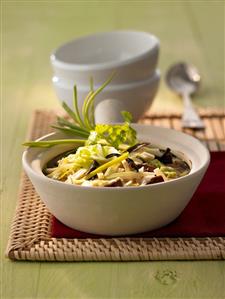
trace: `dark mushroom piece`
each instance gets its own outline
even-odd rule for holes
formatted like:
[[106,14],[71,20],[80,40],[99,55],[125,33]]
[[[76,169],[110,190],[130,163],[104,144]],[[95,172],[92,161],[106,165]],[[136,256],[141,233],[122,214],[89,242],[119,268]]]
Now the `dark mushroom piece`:
[[141,164],[141,167],[144,167],[144,171],[147,172],[153,172],[154,170],[155,168],[156,170],[156,167],[148,164],[146,162],[145,164]]
[[113,153],[109,154],[104,158],[108,159],[114,157],[118,157],[121,155],[118,153]]
[[157,183],[164,182],[164,180],[162,176],[156,176],[152,178],[151,179],[147,184],[150,185],[148,184],[153,184]]
[[137,169],[139,170],[139,169],[143,167],[145,172],[153,172],[155,168],[156,169],[158,167],[151,165],[150,165],[146,163],[143,163],[139,164],[135,164]]
[[138,171],[140,167],[138,167],[140,166],[136,164],[132,159],[128,158],[126,160],[130,167],[130,168],[135,170]]
[[173,157],[174,155],[172,153],[170,148],[167,148],[161,157],[157,157],[159,156],[155,157],[162,163],[165,164],[169,164],[173,163]]
[[104,186],[106,187],[123,187],[124,185],[123,181],[119,178],[115,178],[117,179],[114,179],[110,181],[109,182],[109,183]]
[[[94,160],[86,174],[87,176],[90,172],[94,171],[98,166],[99,168],[99,163],[98,162]],[[93,180],[97,178],[97,175],[96,175],[92,177],[91,176],[90,180]]]
[[132,153],[130,152],[136,151],[145,146],[148,146],[150,144],[148,143],[139,143],[135,144],[135,145],[130,147],[130,148],[127,149],[127,152]]
[[86,174],[86,175],[93,171],[94,170],[98,167],[99,167],[99,163],[98,162],[94,160]]

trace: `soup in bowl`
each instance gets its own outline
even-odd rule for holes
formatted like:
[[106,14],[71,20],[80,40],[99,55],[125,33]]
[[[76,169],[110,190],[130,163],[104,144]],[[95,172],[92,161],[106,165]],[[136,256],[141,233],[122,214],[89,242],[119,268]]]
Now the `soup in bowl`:
[[[186,134],[170,129],[137,124],[131,124],[137,133],[138,140],[146,147],[157,149],[161,152],[161,157],[165,157],[166,153],[171,152],[173,158],[181,163],[185,167],[184,172],[181,176],[173,174],[168,178],[166,173],[157,172],[160,167],[156,167],[150,171],[151,175],[147,179],[147,183],[141,180],[129,185],[129,179],[124,179],[121,175],[124,171],[117,171],[115,176],[109,180],[121,180],[120,185],[96,186],[87,183],[75,184],[67,181],[68,177],[61,180],[49,176],[48,163],[55,162],[54,158],[62,155],[57,161],[64,157],[67,151],[77,151],[73,145],[59,145],[49,148],[28,148],[23,155],[23,165],[26,172],[37,192],[52,214],[63,223],[72,228],[86,232],[104,235],[116,236],[139,233],[159,228],[166,225],[179,216],[190,200],[206,172],[210,159],[209,152],[200,141]],[[38,139],[44,141],[64,138],[63,133],[54,133]],[[140,177],[146,170],[144,165],[148,164],[142,156],[142,166],[133,173],[140,173]],[[96,167],[89,178],[87,173],[85,181],[94,181],[93,177],[96,177]],[[163,177],[159,181],[151,182],[152,176]],[[111,161],[120,158],[116,155],[108,159]],[[155,152],[155,157],[159,158],[159,152]],[[173,165],[163,165],[163,167],[173,167]],[[133,157],[133,162],[140,162]],[[127,150],[123,152],[133,153]],[[120,157],[125,153],[120,153]]]

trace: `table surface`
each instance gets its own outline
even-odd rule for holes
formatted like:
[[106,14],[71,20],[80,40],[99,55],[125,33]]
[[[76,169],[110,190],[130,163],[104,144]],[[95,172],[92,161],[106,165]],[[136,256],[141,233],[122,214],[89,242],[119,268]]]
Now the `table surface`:
[[[49,62],[49,53],[63,42],[82,35],[94,32],[118,29],[134,29],[152,32],[160,38],[161,42],[160,68],[163,75],[170,64],[177,61],[187,61],[197,65],[202,75],[202,86],[195,98],[195,104],[200,107],[224,107],[224,1],[211,1],[66,1],[1,1],[1,27],[2,31],[1,48],[1,103],[2,135],[1,146],[2,150],[1,173],[1,298],[143,298],[222,298],[225,294],[225,263],[220,261],[184,261],[130,262],[59,263],[13,262],[4,257],[11,222],[15,209],[21,166],[22,143],[25,138],[31,113],[36,108],[45,108],[60,107],[51,85],[51,70]],[[166,109],[170,111],[181,111],[182,105],[181,100],[167,89],[162,79],[158,94],[152,108],[152,112]],[[177,279],[164,284],[157,278],[157,273],[162,275],[165,270],[176,271]]]

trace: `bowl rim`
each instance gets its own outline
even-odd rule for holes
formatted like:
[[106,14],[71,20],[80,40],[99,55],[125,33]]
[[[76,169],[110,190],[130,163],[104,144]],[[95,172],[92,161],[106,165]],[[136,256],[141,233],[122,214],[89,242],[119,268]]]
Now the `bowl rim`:
[[[63,182],[49,178],[42,173],[41,174],[35,171],[28,162],[26,158],[30,151],[37,149],[38,148],[28,148],[23,152],[22,159],[22,163],[24,168],[26,172],[30,172],[40,180],[45,182],[49,182],[53,184],[61,185],[64,188],[74,188],[74,190],[88,190],[94,192],[108,192],[112,190],[115,192],[127,192],[127,190],[138,190],[159,188],[161,186],[171,185],[175,184],[180,180],[184,181],[190,178],[195,176],[204,169],[208,170],[207,169],[210,162],[210,153],[208,149],[196,138],[192,136],[179,131],[174,130],[169,128],[159,127],[142,124],[131,124],[140,127],[150,127],[169,132],[171,131],[175,132],[181,136],[183,135],[196,143],[201,147],[205,154],[205,160],[199,168],[193,171],[182,177],[177,178],[170,181],[162,182],[155,184],[140,186],[135,186],[111,187],[104,187],[82,186],[78,185],[66,184]],[[52,132],[54,133],[47,134],[35,140],[39,141],[44,140],[48,140],[48,138],[52,136],[61,133]],[[52,148],[43,148],[44,151]],[[190,157],[190,161],[192,162]]]
[[[131,30],[115,30],[111,31],[105,31],[87,35],[76,38],[65,43],[61,45],[52,52],[50,56],[50,60],[53,66],[66,70],[83,71],[93,71],[106,70],[111,68],[115,68],[128,65],[128,64],[132,64],[140,60],[146,59],[148,56],[158,51],[160,46],[160,42],[158,38],[154,35],[150,33],[145,31]],[[95,36],[97,37],[106,35],[119,34],[139,34],[146,37],[151,38],[153,42],[151,48],[150,46],[147,50],[140,54],[135,55],[130,58],[117,61],[96,63],[92,64],[78,63],[69,63],[62,60],[57,57],[57,53],[64,47],[71,45],[72,43],[81,41],[85,39],[88,39]]]
[[[138,80],[127,83],[119,84],[111,84],[105,88],[105,90],[110,91],[119,91],[125,89],[127,90],[132,89],[139,88],[144,86],[148,86],[152,88],[159,83],[161,75],[160,69],[156,69],[151,76],[147,78],[142,80]],[[69,89],[73,87],[72,83],[68,83],[69,81],[70,80],[63,79],[57,76],[53,76],[52,79],[52,84],[60,88]],[[90,89],[89,85],[79,85],[77,88],[82,91],[88,92]],[[99,84],[95,86],[96,88],[100,86],[100,84]]]

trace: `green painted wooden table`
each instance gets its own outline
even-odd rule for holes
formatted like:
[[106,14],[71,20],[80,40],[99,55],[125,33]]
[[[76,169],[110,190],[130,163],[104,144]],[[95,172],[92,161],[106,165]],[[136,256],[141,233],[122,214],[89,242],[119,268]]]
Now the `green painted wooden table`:
[[[220,261],[170,262],[114,263],[49,263],[13,262],[6,259],[4,255],[11,220],[15,209],[21,166],[22,142],[25,138],[29,119],[33,109],[60,107],[51,85],[51,69],[49,63],[49,55],[52,50],[63,42],[75,37],[94,32],[128,28],[152,32],[160,38],[161,44],[160,68],[163,74],[169,65],[178,60],[192,61],[200,70],[203,78],[203,85],[195,100],[196,105],[203,107],[210,106],[224,107],[224,1],[211,1],[206,1],[1,1],[1,104],[1,147],[2,151],[1,160],[1,298],[195,298],[225,298],[225,263]],[[170,92],[162,81],[159,92],[151,110],[181,110],[182,106],[179,98]],[[176,271],[177,281],[160,282],[156,277],[162,274],[164,270]]]

